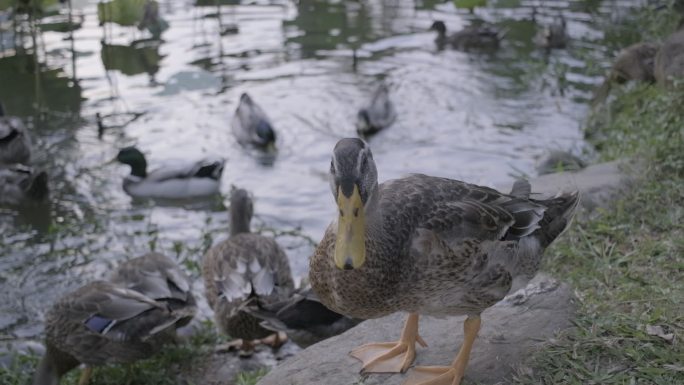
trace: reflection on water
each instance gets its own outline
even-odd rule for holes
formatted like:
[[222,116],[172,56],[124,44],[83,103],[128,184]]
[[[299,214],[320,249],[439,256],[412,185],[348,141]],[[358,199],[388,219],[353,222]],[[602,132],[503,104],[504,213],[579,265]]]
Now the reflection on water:
[[[299,278],[306,273],[308,256],[335,212],[326,178],[331,148],[339,138],[355,135],[355,113],[382,79],[388,86],[399,115],[395,124],[370,140],[382,180],[416,171],[491,185],[511,180],[513,175],[534,175],[535,162],[551,148],[581,152],[584,146],[578,121],[586,112],[585,104],[607,58],[598,21],[635,2],[565,1],[538,8],[537,22],[550,22],[563,9],[573,41],[569,49],[543,53],[530,44],[536,29],[530,1],[512,9],[502,0],[496,8],[478,10],[474,16],[455,10],[452,2],[395,0],[373,1],[258,1],[245,5],[226,0],[220,8],[212,1],[160,1],[160,13],[170,26],[157,42],[134,26],[99,25],[96,0],[72,1],[83,16],[81,28],[73,31],[73,43],[62,33],[46,31],[39,36],[37,58],[33,53],[30,36],[23,34],[29,48],[16,55],[14,48],[4,48],[0,57],[0,97],[8,113],[23,117],[36,139],[36,165],[49,171],[52,203],[46,220],[35,220],[37,215],[4,208],[0,212],[0,335],[32,337],[41,332],[41,317],[49,303],[64,292],[103,275],[120,260],[154,249],[175,257],[194,274],[205,249],[227,236],[228,215],[221,204],[197,207],[135,202],[122,191],[121,183],[129,168],[111,162],[120,147],[134,144],[144,151],[151,165],[177,158],[195,159],[214,154],[227,159],[221,190],[226,195],[233,184],[251,190],[255,197],[255,229],[277,237],[290,256],[293,271]],[[247,91],[266,110],[277,131],[277,155],[267,161],[236,143],[229,126],[240,95]],[[499,51],[479,54],[436,49],[433,34],[426,31],[435,19],[444,20],[451,32],[469,24],[476,17],[509,30]],[[231,23],[237,24],[239,33],[220,35]],[[591,73],[587,71],[586,60],[601,64]],[[100,113],[100,137],[96,115]]]

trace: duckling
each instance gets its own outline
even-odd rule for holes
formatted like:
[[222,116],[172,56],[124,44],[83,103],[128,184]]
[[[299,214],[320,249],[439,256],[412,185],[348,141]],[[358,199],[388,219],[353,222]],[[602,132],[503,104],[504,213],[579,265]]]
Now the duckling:
[[616,58],[608,75],[604,82],[595,92],[594,98],[592,103],[595,105],[600,102],[603,102],[608,95],[613,83],[622,84],[629,81],[655,82],[654,65],[655,58],[660,46],[659,44],[647,42],[642,42],[631,45],[622,50]]
[[259,325],[259,320],[245,311],[246,306],[257,301],[263,304],[275,303],[289,298],[294,286],[287,256],[274,239],[250,232],[250,223],[253,212],[253,203],[247,191],[243,189],[237,189],[232,192],[230,202],[230,238],[211,248],[203,258],[203,275],[207,300],[215,315],[216,324],[222,332],[242,340],[230,345],[237,345],[246,356],[255,349],[252,341],[268,337],[272,332]]
[[97,281],[87,284],[57,301],[47,313],[45,324],[46,351],[33,377],[33,385],[58,385],[62,376],[82,363],[87,365],[78,384],[87,384],[94,366],[116,363],[129,363],[146,358],[163,349],[164,344],[176,341],[176,328],[190,320],[197,311],[193,296],[186,290],[190,284],[177,267],[172,266],[173,262],[158,254],[151,254],[125,263],[113,276],[115,282]]
[[654,69],[655,79],[659,85],[668,86],[672,84],[673,79],[680,78],[684,78],[684,28],[681,28],[672,34],[665,40],[655,58]]
[[17,164],[0,167],[0,205],[12,206],[27,203],[40,203],[45,201],[48,195],[48,177],[46,171],[38,171],[28,166]]
[[305,348],[316,343],[344,332],[360,323],[362,320],[345,316],[329,309],[322,304],[316,294],[312,291],[311,287],[307,286],[296,291],[291,298],[270,304],[264,304],[257,302],[245,308],[248,313],[261,320],[260,325],[265,328],[274,332],[285,332],[289,338],[301,348]]
[[0,102],[0,164],[14,164],[16,163],[29,164],[31,157],[31,140],[25,126],[19,118],[5,115],[4,108]]
[[359,136],[367,136],[372,135],[393,124],[396,119],[397,114],[394,105],[389,97],[389,91],[386,85],[382,84],[377,89],[374,94],[368,105],[358,111],[356,127]]
[[493,26],[488,24],[478,25],[472,25],[467,27],[462,30],[457,32],[450,36],[447,36],[447,30],[444,22],[439,20],[434,22],[428,30],[435,30],[438,34],[435,42],[440,49],[449,44],[454,48],[460,50],[483,49],[493,49],[498,47],[506,32],[497,29]]
[[566,47],[568,39],[566,21],[563,15],[561,14],[556,22],[550,25],[547,25],[540,29],[533,39],[533,41],[537,46],[548,50],[553,49],[561,49]]
[[261,107],[255,103],[247,93],[242,93],[239,104],[235,112],[232,122],[232,130],[239,143],[244,146],[252,146],[263,149],[271,149],[275,146],[276,136],[275,131],[271,122]]
[[123,183],[123,188],[125,192],[134,197],[147,198],[176,199],[187,199],[211,196],[219,193],[220,181],[225,161],[219,158],[203,160],[186,165],[160,168],[148,173],[146,160],[143,154],[137,148],[130,146],[120,150],[116,159],[120,162],[131,166],[131,174],[125,177]]

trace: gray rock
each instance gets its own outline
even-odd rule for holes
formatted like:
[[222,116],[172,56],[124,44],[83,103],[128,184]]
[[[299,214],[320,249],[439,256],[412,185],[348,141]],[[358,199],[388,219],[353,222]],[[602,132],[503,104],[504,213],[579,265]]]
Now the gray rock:
[[[541,273],[524,289],[511,295],[482,314],[483,325],[473,349],[469,366],[466,372],[466,380],[489,384],[505,383],[515,370],[532,351],[539,348],[559,331],[570,327],[575,310],[571,288]],[[406,374],[358,374],[362,363],[348,356],[348,352],[359,345],[370,342],[392,341],[398,339],[406,314],[394,314],[387,317],[367,321],[341,335],[316,344],[282,363],[263,378],[257,385],[350,385],[354,384],[375,385],[398,385],[404,381]],[[449,365],[453,360],[463,338],[462,325],[463,317],[451,317],[443,319],[422,317],[420,323],[420,334],[430,346],[425,349],[418,347],[416,365]]]

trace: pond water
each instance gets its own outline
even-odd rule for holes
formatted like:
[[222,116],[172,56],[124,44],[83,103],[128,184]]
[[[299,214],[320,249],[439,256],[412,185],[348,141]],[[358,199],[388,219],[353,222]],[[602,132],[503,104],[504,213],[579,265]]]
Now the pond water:
[[[488,185],[510,182],[516,174],[534,176],[536,162],[552,148],[580,153],[586,150],[580,124],[587,111],[587,101],[613,51],[605,45],[602,24],[623,16],[636,1],[500,1],[471,15],[454,7],[452,2],[395,0],[365,1],[281,0],[222,6],[217,19],[217,6],[197,6],[187,1],[161,1],[161,14],[170,26],[160,44],[143,40],[150,36],[134,27],[99,26],[95,1],[73,1],[80,27],[70,41],[65,33],[44,31],[37,37],[40,77],[34,74],[36,57],[7,47],[15,37],[2,35],[4,53],[0,53],[0,98],[9,114],[22,116],[36,140],[35,164],[50,173],[51,208],[25,213],[7,208],[0,209],[0,339],[31,338],[41,334],[43,314],[51,302],[65,292],[108,273],[118,261],[155,249],[179,259],[194,276],[205,248],[227,237],[228,215],[223,203],[166,205],[131,200],[120,187],[129,167],[111,162],[120,147],[135,144],[145,153],[151,166],[173,159],[198,159],[209,154],[227,158],[221,189],[225,205],[232,185],[249,189],[255,196],[254,228],[275,237],[287,250],[296,277],[305,276],[309,255],[336,211],[326,178],[332,148],[338,139],[355,135],[356,112],[381,80],[388,85],[399,115],[395,125],[370,139],[381,181],[416,171]],[[267,111],[278,133],[277,155],[271,159],[240,147],[231,133],[230,122],[241,93],[246,91]],[[435,19],[444,20],[452,32],[463,27],[477,16],[509,30],[498,52],[470,53],[438,49],[428,28]],[[563,10],[572,40],[570,48],[546,53],[531,45],[537,26],[531,17],[537,4],[536,23],[549,23]],[[107,128],[99,139],[95,113],[101,113]],[[220,30],[235,23],[240,33],[221,36]]]

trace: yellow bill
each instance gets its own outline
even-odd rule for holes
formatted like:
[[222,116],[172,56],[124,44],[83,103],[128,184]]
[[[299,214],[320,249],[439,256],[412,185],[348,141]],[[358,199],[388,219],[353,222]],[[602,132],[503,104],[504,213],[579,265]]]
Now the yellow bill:
[[363,203],[359,193],[358,187],[355,185],[352,195],[348,198],[342,193],[341,188],[338,188],[337,201],[340,213],[338,220],[338,228],[336,240],[334,260],[337,268],[346,270],[359,268],[364,264],[366,255],[365,240],[365,220]]

